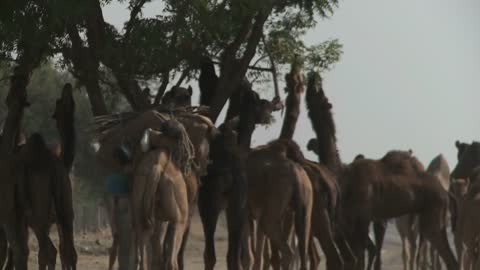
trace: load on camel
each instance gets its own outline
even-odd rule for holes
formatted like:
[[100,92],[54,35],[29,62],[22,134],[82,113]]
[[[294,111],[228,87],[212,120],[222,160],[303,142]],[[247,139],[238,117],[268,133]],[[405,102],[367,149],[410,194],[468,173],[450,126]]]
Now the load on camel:
[[[111,170],[123,172],[130,176],[133,222],[137,246],[140,253],[141,264],[158,263],[165,265],[169,269],[178,269],[177,257],[180,251],[180,247],[184,246],[183,239],[189,224],[189,209],[196,198],[196,187],[201,176],[205,175],[208,159],[210,141],[216,133],[216,129],[211,121],[203,116],[208,110],[204,107],[176,107],[163,105],[145,112],[138,113],[134,112],[103,116],[96,118],[96,129],[98,133],[99,148],[97,152],[97,158],[102,165]],[[168,227],[163,246],[159,245],[152,245],[153,253],[148,263],[143,260],[143,249],[147,235],[157,239],[162,232],[158,230],[164,221],[168,223]],[[163,253],[162,248],[167,249]]]

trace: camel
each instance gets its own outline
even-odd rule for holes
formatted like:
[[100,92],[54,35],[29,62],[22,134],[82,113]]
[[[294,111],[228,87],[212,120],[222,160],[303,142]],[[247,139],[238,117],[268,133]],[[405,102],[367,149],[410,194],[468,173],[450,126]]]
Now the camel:
[[[405,270],[414,269],[414,267],[416,262],[419,269],[427,269],[428,267],[427,252],[430,251],[430,260],[433,270],[441,269],[439,257],[435,249],[429,245],[431,243],[421,240],[417,251],[417,240],[419,236],[419,221],[417,216],[410,214],[397,218],[396,219],[396,226],[402,241],[402,253]],[[427,172],[435,176],[447,193],[450,186],[450,170],[447,161],[443,155],[440,154],[432,160],[427,168]]]
[[[205,174],[208,157],[208,144],[216,130],[211,121],[197,113],[203,108],[171,108],[167,109],[168,114],[162,113],[165,107],[161,107],[142,113],[128,113],[121,116],[105,116],[97,119],[97,128],[100,134],[99,139],[100,147],[97,153],[97,158],[105,166],[113,170],[127,170],[134,177],[132,195],[134,220],[137,236],[145,236],[148,231],[145,227],[152,229],[165,220],[169,221],[169,232],[164,246],[168,247],[164,262],[169,268],[177,269],[179,250],[189,218],[188,211],[188,200],[194,200],[194,191],[189,190],[189,184],[194,182],[185,180],[193,174],[200,176]],[[154,202],[159,207],[169,208],[166,204],[170,198],[170,206],[181,209],[177,216],[173,216],[166,210],[151,218],[154,222],[145,224],[143,215],[144,205],[138,204],[143,200],[149,200],[160,194],[160,190],[174,190],[177,197],[168,197],[164,201]],[[182,147],[176,150],[189,149],[188,163],[192,169],[187,173],[183,171],[183,163],[179,165],[172,163],[164,164],[164,158],[177,156],[182,157],[184,153],[177,154],[168,152],[176,149],[177,145],[172,143],[171,134],[178,136],[178,130],[182,131]],[[131,155],[128,167],[122,164],[111,155],[120,147],[126,147]],[[149,138],[147,144],[154,148],[143,153],[140,146],[142,138]],[[162,172],[166,170],[173,175],[172,178],[158,179],[157,171]],[[172,122],[180,123],[177,127],[167,124]],[[156,195],[153,187],[149,185],[159,186]],[[149,193],[142,189],[146,183]],[[141,248],[145,239],[139,238]],[[159,166],[153,166],[154,162],[158,162]],[[187,208],[183,204],[184,199],[187,203]],[[155,252],[155,258],[161,257]],[[179,177],[175,172],[180,170]],[[173,199],[179,200],[177,205]],[[183,184],[177,184],[180,179]],[[172,188],[169,183],[175,183]],[[177,236],[181,231],[182,237]],[[170,145],[164,145],[166,141]],[[159,133],[156,129],[161,129]]]
[[[219,127],[220,133],[211,144],[210,155],[211,163],[208,167],[208,174],[201,179],[202,184],[199,189],[198,206],[205,237],[204,259],[205,263],[205,269],[213,269],[216,263],[215,245],[214,236],[219,215],[222,210],[226,210],[228,233],[227,269],[242,269],[242,264],[248,264],[250,256],[249,249],[242,249],[242,237],[246,242],[245,222],[248,218],[246,205],[247,195],[247,182],[245,174],[245,159],[250,147],[251,137],[256,124],[269,124],[273,107],[271,102],[260,98],[258,94],[253,91],[249,82],[245,80],[237,89],[230,99],[230,105],[227,112],[226,122]],[[200,105],[209,106],[214,96],[218,80],[213,63],[210,58],[204,57],[201,62],[199,83],[200,89]]]
[[234,117],[220,127],[220,135],[212,142],[210,155],[211,163],[208,167],[208,175],[202,179],[202,184],[200,188],[198,204],[205,235],[205,250],[204,254],[205,264],[205,269],[213,269],[216,260],[215,256],[214,237],[217,221],[221,210],[226,209],[229,239],[227,258],[228,269],[240,269],[241,251],[240,246],[247,216],[247,211],[245,202],[247,198],[247,181],[245,177],[244,166],[245,155],[249,152],[251,137],[256,124],[266,124],[270,122],[272,108],[270,102],[261,98],[252,89],[245,89],[242,99],[243,108],[239,116]]
[[420,234],[430,241],[443,259],[449,270],[457,269],[458,264],[448,244],[446,233],[446,217],[449,196],[437,179],[425,171],[422,164],[408,151],[390,151],[382,158],[378,160],[363,160],[352,163],[345,171],[340,180],[343,198],[343,224],[350,235],[350,243],[359,261],[356,269],[363,269],[364,265],[363,255],[368,239],[368,225],[371,220],[386,219],[400,216],[408,213],[419,214],[419,220]]
[[[54,115],[61,140],[61,152],[55,152],[48,148],[40,134],[36,133],[32,134],[25,143],[19,144],[15,154],[17,179],[23,183],[23,194],[26,211],[26,222],[36,235],[39,245],[39,269],[55,269],[57,251],[49,236],[51,224],[56,222],[60,241],[59,246],[62,265],[62,269],[76,269],[77,255],[74,246],[72,192],[69,174],[74,158],[74,127],[73,120],[75,107],[72,95],[72,88],[70,84],[66,84],[63,89],[61,98],[57,101]],[[11,246],[14,255],[16,246]]]
[[[384,158],[377,160],[365,159],[356,161],[347,166],[342,166],[335,143],[334,123],[331,117],[327,117],[318,111],[319,106],[311,101],[320,101],[326,99],[320,88],[316,98],[310,97],[307,92],[307,106],[317,138],[319,159],[324,164],[337,176],[342,198],[339,216],[339,233],[346,233],[348,241],[354,252],[355,256],[353,262],[355,267],[346,262],[346,268],[364,269],[364,263],[365,249],[368,244],[368,227],[371,222],[377,222],[411,212],[419,212],[419,209],[429,209],[421,214],[421,232],[436,246],[449,269],[456,269],[457,263],[446,241],[445,223],[442,217],[448,205],[448,195],[437,181],[433,181],[434,177],[424,172],[423,167],[409,152],[394,151],[386,154]],[[341,247],[342,254],[348,254],[348,247]],[[418,194],[412,198],[404,196],[411,193]],[[400,186],[393,184],[400,180],[404,185]],[[426,193],[430,194],[427,201],[424,200]],[[340,239],[336,242],[343,245]],[[383,187],[390,187],[385,191]],[[313,121],[315,116],[318,121]]]
[[[185,88],[177,86],[174,86],[164,94],[161,104],[167,107],[173,108],[186,107],[190,107],[191,105],[192,87]],[[108,269],[112,270],[117,259],[117,255],[119,247],[119,233],[114,222],[115,218],[114,211],[114,202],[106,199],[107,211],[109,213],[111,234],[113,239],[111,247],[109,249],[109,265]],[[198,184],[198,178],[192,176],[186,177],[190,208],[193,207],[196,203]],[[188,222],[188,226],[184,236],[178,259],[180,269],[183,269],[183,256],[186,243],[188,238],[190,222]]]
[[460,263],[462,269],[478,269],[480,266],[479,254],[480,244],[480,229],[479,231],[480,220],[477,214],[480,203],[479,199],[480,197],[480,142],[473,142],[464,148],[459,156],[459,160],[452,173],[452,177],[454,181],[457,185],[462,179],[470,179],[464,182],[463,188],[468,187],[466,192],[461,198],[458,203],[457,209],[458,209],[456,225],[455,242]]

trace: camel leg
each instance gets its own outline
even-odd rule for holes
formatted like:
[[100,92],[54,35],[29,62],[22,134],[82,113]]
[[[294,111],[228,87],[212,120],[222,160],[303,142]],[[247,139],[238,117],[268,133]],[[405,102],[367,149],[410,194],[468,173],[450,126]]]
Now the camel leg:
[[428,252],[428,243],[425,238],[426,237],[420,236],[418,252],[416,260],[417,264],[417,269],[422,270],[427,270],[428,268],[428,258],[427,254]]
[[[264,232],[262,228],[260,228],[260,222],[256,232],[256,240],[257,242],[255,246],[254,261],[253,270],[258,270],[262,269],[264,252],[266,237]],[[273,253],[273,248],[272,251]]]
[[274,222],[271,224],[266,224],[261,227],[265,228],[265,231],[271,241],[272,249],[274,248],[278,249],[281,253],[281,257],[282,265],[283,269],[290,269],[290,267],[294,253],[288,244],[288,240],[286,236],[282,231],[280,226],[276,225],[279,224]]
[[309,245],[309,252],[310,264],[310,268],[308,269],[314,270],[318,269],[321,260],[319,252],[316,245],[315,244],[313,237],[311,237]]
[[114,265],[117,258],[118,246],[118,235],[119,234],[115,233],[113,234],[112,235],[112,244],[110,248],[109,249],[109,263],[108,270],[113,270]]
[[368,233],[369,221],[358,221],[355,225],[354,231],[351,236],[352,241],[349,243],[352,243],[352,248],[357,260],[355,268],[357,270],[365,270],[365,254],[366,248],[368,244]]
[[[350,243],[351,238],[350,234],[348,234],[343,230],[346,227],[342,227],[343,229],[337,229],[334,235],[335,235],[335,242],[338,247],[339,250],[344,263],[344,268],[345,270],[354,269],[357,262],[357,258],[353,251],[353,250]],[[324,251],[325,253],[325,250],[322,245],[323,252]]]
[[181,222],[171,223],[168,226],[167,233],[165,237],[165,242],[167,243],[166,248],[166,258],[167,262],[166,266],[166,270],[178,270],[178,260],[177,262],[178,255],[184,234],[187,226],[186,221]]
[[8,253],[9,249],[8,247],[8,243],[5,232],[3,229],[0,229],[0,269],[3,269],[4,265],[7,263],[8,259]]
[[247,223],[243,228],[244,232],[242,234],[242,250],[241,248],[242,263],[243,269],[247,270],[251,270],[253,266],[253,261],[254,255],[253,257],[254,245],[255,225],[253,219],[249,218]]
[[28,251],[27,238],[28,230],[27,232],[26,226],[24,222],[18,222],[17,224],[11,223],[7,223],[4,227],[5,232],[10,246],[13,254],[13,263],[15,270],[27,270]]
[[186,247],[188,240],[190,229],[190,222],[191,218],[189,216],[189,219],[187,223],[188,224],[185,230],[185,231],[179,251],[177,261],[178,259],[179,270],[183,270],[184,268],[184,255]]
[[[271,251],[271,259],[270,257],[272,268],[274,270],[280,270],[281,268],[281,262],[280,251],[276,248],[272,247],[272,246],[269,241],[268,241]],[[266,267],[265,269],[269,269],[270,268]],[[267,265],[268,267],[268,264],[266,264]]]
[[208,182],[215,179],[209,179],[203,182],[204,184],[200,186],[198,203],[198,207],[203,227],[205,239],[204,258],[205,266],[205,270],[213,270],[216,263],[215,244],[214,238],[219,215],[221,209],[220,206],[220,200],[216,200],[216,198],[212,198],[213,194],[217,194],[215,191],[207,189],[213,189],[212,184]]
[[372,270],[373,264],[375,260],[375,257],[377,252],[377,248],[370,236],[369,236],[367,248],[368,259],[367,268],[365,269],[370,270]]
[[228,208],[226,210],[227,217],[228,235],[227,265],[229,270],[236,270],[242,268],[241,255],[242,235],[245,231],[244,226],[248,226],[247,222],[246,224],[247,216],[245,206],[246,205],[242,205],[241,199],[236,197],[239,195],[230,194],[231,197],[228,204]]
[[166,230],[166,222],[156,222],[150,241],[151,249],[151,270],[163,270],[164,268],[165,260],[164,262],[164,257],[165,257],[163,253],[164,252],[162,242],[163,237]]
[[432,266],[433,270],[441,270],[442,268],[442,267],[438,253],[433,247],[433,246],[430,245],[429,249],[430,253],[430,257],[432,264]]
[[373,229],[375,238],[376,246],[375,251],[376,249],[375,260],[375,270],[381,270],[382,261],[381,258],[381,254],[383,246],[384,238],[386,230],[387,225],[385,221],[375,221],[377,222],[373,222]]
[[55,265],[54,264],[52,269],[52,267],[49,263],[49,254],[48,239],[47,241],[48,236],[47,232],[45,230],[37,228],[33,228],[35,234],[39,245],[38,258],[39,270],[46,270],[48,266],[48,270],[54,270]]
[[448,270],[457,270],[458,264],[449,245],[445,226],[443,226],[439,220],[442,220],[443,215],[441,213],[444,211],[435,211],[421,215],[420,220],[420,226],[421,234],[425,236],[432,245],[439,253],[446,265]]
[[278,251],[274,250],[275,251],[272,251],[270,246],[271,246],[268,240],[267,239],[264,245],[263,258],[263,268],[264,270],[268,270],[270,267],[270,265],[273,265],[272,259],[273,253],[277,253],[275,254],[278,255]]
[[326,209],[323,209],[320,214],[319,223],[314,229],[315,231],[315,236],[319,241],[320,245],[322,249],[325,254],[326,260],[326,270],[343,269],[343,260],[341,255],[339,251],[336,246],[334,239],[331,225],[332,226],[329,215]]

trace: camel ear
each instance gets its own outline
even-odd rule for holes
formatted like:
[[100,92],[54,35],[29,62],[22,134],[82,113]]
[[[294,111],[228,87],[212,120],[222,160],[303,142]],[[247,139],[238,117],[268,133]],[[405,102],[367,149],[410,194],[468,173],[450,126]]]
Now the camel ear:
[[193,92],[193,90],[191,86],[189,85],[187,90],[188,90],[190,96],[192,96]]
[[410,155],[413,155],[413,151],[414,150],[410,149],[408,151]]
[[458,149],[460,147],[460,143],[457,139],[455,142],[455,145]]

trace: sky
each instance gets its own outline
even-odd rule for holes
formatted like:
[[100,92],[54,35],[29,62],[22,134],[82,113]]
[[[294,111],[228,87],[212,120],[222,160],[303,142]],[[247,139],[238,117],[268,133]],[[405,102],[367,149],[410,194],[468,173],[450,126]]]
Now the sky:
[[[392,149],[405,150],[412,149],[417,157],[426,165],[441,152],[447,159],[452,169],[456,163],[455,140],[467,141],[480,140],[480,26],[480,0],[453,1],[449,0],[405,0],[401,1],[385,0],[340,0],[339,6],[330,18],[321,20],[316,27],[308,32],[304,39],[307,44],[315,44],[330,38],[338,38],[343,45],[344,53],[340,62],[330,71],[323,74],[325,91],[331,102],[337,127],[337,143],[343,162],[350,162],[359,152],[370,158],[379,158]],[[313,154],[306,152],[305,144],[314,134],[303,106],[294,138],[305,151],[307,157],[315,158]],[[275,124],[267,128],[260,127],[254,132],[253,145],[261,145],[279,136],[282,120],[281,115],[277,112]],[[122,4],[112,4],[103,8],[105,20],[121,28],[128,17],[128,12]],[[161,2],[157,0],[145,7],[143,11],[144,16],[152,16],[159,13]],[[190,82],[194,89],[198,89],[196,82]]]

